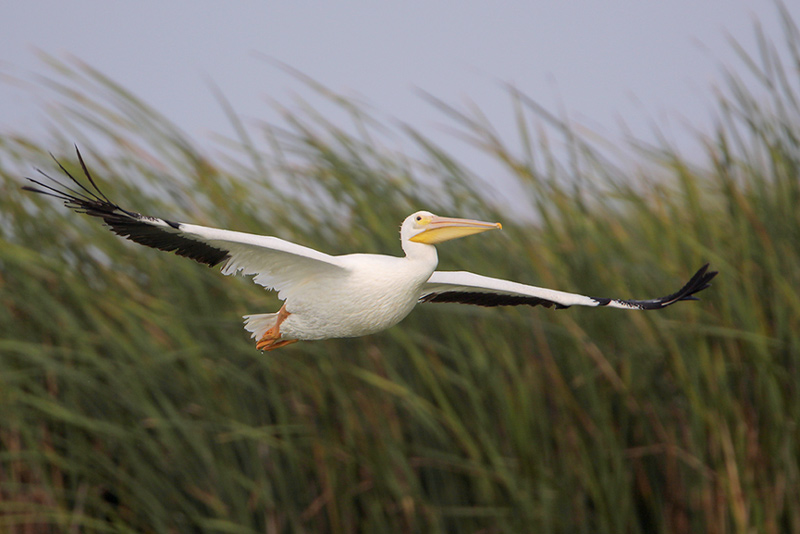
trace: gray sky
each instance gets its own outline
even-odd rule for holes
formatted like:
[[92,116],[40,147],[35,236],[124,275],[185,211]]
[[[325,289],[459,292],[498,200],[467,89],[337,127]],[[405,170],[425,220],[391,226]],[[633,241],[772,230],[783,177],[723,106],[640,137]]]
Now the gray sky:
[[[648,137],[653,122],[691,152],[691,144],[681,125],[685,122],[701,127],[709,125],[713,101],[712,86],[722,84],[721,65],[739,65],[725,35],[732,35],[750,51],[756,52],[753,27],[756,18],[778,42],[782,37],[776,7],[768,0],[672,0],[668,2],[640,2],[617,0],[573,2],[516,1],[492,2],[469,0],[384,2],[357,0],[335,2],[287,1],[85,1],[44,0],[8,3],[0,21],[0,72],[30,80],[37,73],[53,74],[36,56],[37,49],[61,58],[75,56],[115,80],[166,115],[204,147],[213,147],[213,133],[232,135],[232,130],[207,81],[212,80],[245,119],[276,120],[269,99],[291,107],[296,94],[307,95],[302,83],[263,58],[269,57],[292,66],[332,89],[365,101],[385,115],[409,123],[436,140],[450,139],[441,126],[448,121],[417,94],[417,87],[455,106],[474,101],[510,140],[514,130],[510,102],[501,85],[507,81],[552,111],[565,110],[571,118],[613,138],[620,135],[619,124],[624,121],[637,136]],[[17,133],[40,133],[47,112],[46,95],[0,82],[0,130]],[[444,142],[462,160],[469,162],[469,147],[451,140]],[[800,2],[790,2],[795,19],[800,21]]]

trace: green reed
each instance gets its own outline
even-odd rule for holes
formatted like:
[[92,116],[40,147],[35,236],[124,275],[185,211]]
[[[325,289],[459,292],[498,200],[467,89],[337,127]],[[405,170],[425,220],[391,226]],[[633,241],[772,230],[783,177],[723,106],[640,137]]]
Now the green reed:
[[[514,210],[487,200],[486,189],[459,162],[417,131],[402,129],[420,156],[415,159],[389,151],[380,140],[389,128],[332,94],[353,124],[336,126],[313,110],[284,111],[284,124],[247,131],[230,112],[241,138],[222,141],[217,154],[202,154],[185,135],[135,96],[86,66],[53,63],[53,78],[42,82],[62,104],[48,143],[5,134],[0,141],[0,525],[10,532],[676,532],[800,532],[800,395],[796,386],[800,365],[800,122],[796,69],[783,68],[764,38],[758,59],[744,57],[759,86],[749,89],[735,75],[719,99],[717,131],[701,137],[706,160],[692,165],[667,146],[639,146],[637,171],[620,171],[602,156],[606,152],[522,95],[512,92],[522,149],[504,145],[485,118],[435,103],[477,150],[483,150],[527,196]],[[364,251],[399,254],[398,223],[415,208],[503,221],[505,232],[441,245],[440,265],[579,293],[642,298],[672,291],[706,260],[721,273],[700,301],[649,313],[588,309],[491,309],[425,304],[396,328],[366,338],[302,343],[265,355],[255,350],[238,317],[278,309],[278,299],[243,279],[222,277],[216,270],[121,240],[95,222],[21,190],[23,173],[59,174],[47,151],[78,173],[72,143],[78,144],[106,195],[134,210],[191,222],[279,236],[333,253]],[[797,31],[787,22],[787,49],[798,58]],[[554,145],[565,147],[566,158],[554,155]]]

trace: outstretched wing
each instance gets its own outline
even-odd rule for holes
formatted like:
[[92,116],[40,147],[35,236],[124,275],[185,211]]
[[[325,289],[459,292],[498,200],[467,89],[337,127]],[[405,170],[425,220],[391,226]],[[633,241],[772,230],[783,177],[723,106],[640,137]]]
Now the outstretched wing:
[[699,300],[693,295],[709,287],[711,281],[718,273],[708,271],[709,264],[705,264],[679,291],[667,296],[648,300],[628,300],[592,297],[522,284],[510,281],[483,276],[468,272],[434,272],[422,289],[420,302],[444,302],[469,304],[483,306],[523,305],[553,307],[560,309],[575,305],[596,307],[601,306],[615,308],[641,310],[659,309],[683,300]]
[[254,275],[255,282],[266,287],[282,291],[310,276],[326,273],[332,277],[345,274],[346,270],[336,257],[271,236],[263,236],[171,221],[166,219],[148,216],[124,209],[108,199],[97,186],[78,150],[78,158],[90,187],[86,186],[79,181],[56,160],[60,168],[72,182],[74,186],[64,184],[40,171],[53,185],[27,178],[38,187],[24,186],[23,189],[63,200],[65,205],[77,212],[101,219],[117,234],[142,245],[174,253],[211,266],[222,264],[222,273]]

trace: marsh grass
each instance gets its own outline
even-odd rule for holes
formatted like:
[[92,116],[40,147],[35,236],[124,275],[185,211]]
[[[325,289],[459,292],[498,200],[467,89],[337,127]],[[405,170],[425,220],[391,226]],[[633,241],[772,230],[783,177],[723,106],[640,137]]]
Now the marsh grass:
[[[787,21],[790,67],[783,71],[768,40],[746,64],[759,83],[756,94],[731,74],[728,91],[719,95],[718,129],[703,138],[706,160],[692,166],[667,146],[641,147],[641,172],[622,175],[591,144],[523,95],[513,94],[522,150],[506,147],[483,118],[438,104],[470,143],[495,159],[526,195],[525,224],[515,225],[503,207],[484,202],[480,186],[460,164],[419,132],[405,130],[421,155],[418,161],[385,150],[373,133],[384,127],[351,104],[336,98],[356,126],[343,129],[310,110],[284,113],[284,124],[249,132],[231,115],[241,138],[224,142],[224,156],[206,158],[179,130],[134,96],[87,66],[53,63],[53,79],[41,81],[63,102],[48,146],[7,134],[0,139],[0,523],[9,532],[755,532],[800,532],[800,395],[797,384],[800,362],[800,118],[796,75],[800,56],[796,29]],[[423,305],[398,327],[361,339],[301,343],[267,355],[256,352],[238,320],[243,313],[276,310],[279,302],[247,280],[228,278],[192,262],[123,241],[87,218],[22,191],[19,167],[57,173],[48,151],[77,171],[71,144],[76,141],[107,195],[140,212],[287,238],[333,253],[368,251],[398,254],[397,224],[418,207],[504,221],[501,239],[470,238],[440,247],[441,266],[590,294],[641,298],[672,290],[706,260],[722,273],[700,301],[652,314],[605,310],[484,309],[443,305]],[[551,154],[554,142],[566,147],[567,163]],[[531,125],[550,124],[547,136]]]

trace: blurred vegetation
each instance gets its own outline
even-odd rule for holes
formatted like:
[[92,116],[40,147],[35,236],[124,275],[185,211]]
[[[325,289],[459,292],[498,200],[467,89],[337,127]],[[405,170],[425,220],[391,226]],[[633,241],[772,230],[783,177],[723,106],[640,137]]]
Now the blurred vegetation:
[[[241,138],[224,142],[217,158],[202,156],[185,135],[144,103],[87,66],[52,62],[53,77],[42,81],[64,103],[47,144],[9,134],[0,137],[0,526],[3,532],[571,532],[800,532],[800,335],[800,109],[798,32],[787,17],[785,43],[791,63],[784,69],[772,44],[762,35],[757,56],[743,55],[753,87],[732,74],[720,95],[715,133],[700,137],[706,161],[693,166],[667,145],[640,147],[639,172],[616,169],[587,140],[522,94],[511,94],[518,116],[520,149],[509,149],[485,118],[438,103],[472,145],[494,159],[522,192],[526,223],[515,224],[507,209],[485,200],[487,187],[418,131],[404,130],[420,157],[414,159],[383,148],[387,127],[335,95],[328,95],[353,121],[340,127],[311,110],[284,113],[285,125],[247,129],[230,113]],[[278,309],[277,299],[245,279],[223,277],[214,269],[123,241],[90,219],[19,189],[33,167],[58,174],[48,150],[75,170],[73,143],[77,144],[107,195],[133,210],[201,224],[272,234],[334,253],[365,251],[399,254],[397,224],[415,209],[503,221],[502,239],[474,237],[440,247],[441,265],[571,291],[622,297],[651,297],[676,288],[706,260],[722,273],[699,302],[648,313],[602,310],[486,309],[443,305],[423,305],[399,326],[366,338],[302,343],[268,354],[256,352],[238,317]],[[555,157],[552,146],[563,147],[566,158]]]

